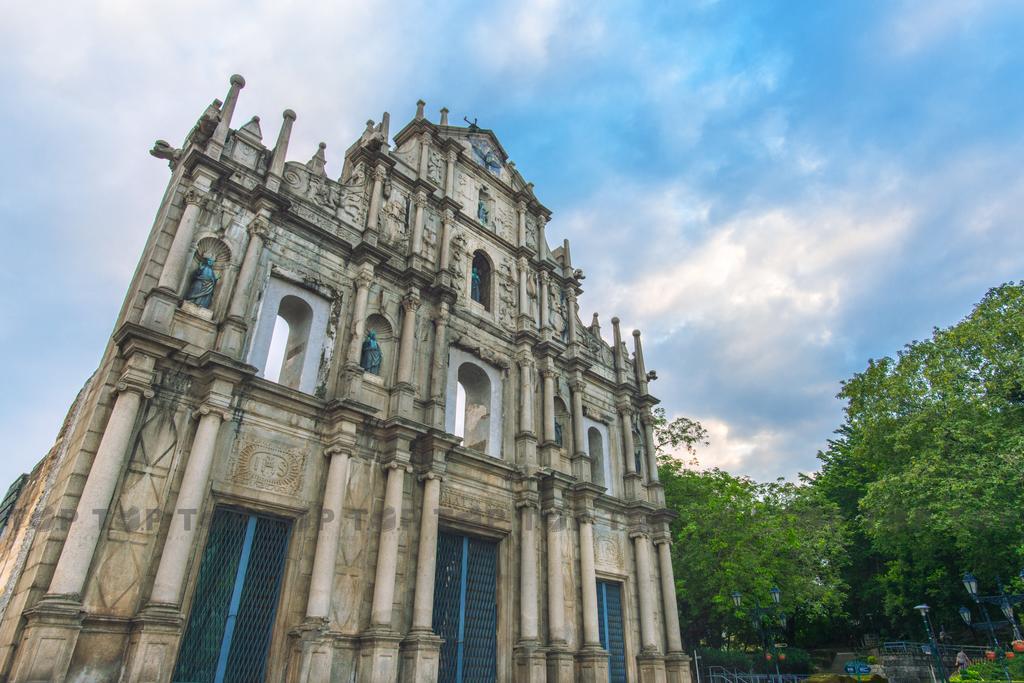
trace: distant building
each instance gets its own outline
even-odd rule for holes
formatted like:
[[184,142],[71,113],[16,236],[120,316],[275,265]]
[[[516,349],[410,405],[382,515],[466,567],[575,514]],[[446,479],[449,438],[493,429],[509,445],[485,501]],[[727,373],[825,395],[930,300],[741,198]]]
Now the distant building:
[[235,75],[226,99],[207,108],[180,149],[159,140],[151,154],[169,161],[171,179],[101,364],[74,403],[52,451],[6,496],[0,551],[0,678],[16,682],[107,681],[689,681],[689,665],[680,645],[663,489],[657,480],[648,381],[637,331],[631,357],[613,317],[614,347],[601,340],[597,320],[585,328],[576,307],[583,275],[571,262],[568,242],[551,251],[544,235],[549,215],[489,129],[429,122],[420,103],[415,118],[391,138],[387,113],[347,149],[339,179],[326,176],[324,144],[306,164],[285,161],[295,113],[287,110],[272,149],[264,145],[258,117],[233,130],[231,118],[243,80]]

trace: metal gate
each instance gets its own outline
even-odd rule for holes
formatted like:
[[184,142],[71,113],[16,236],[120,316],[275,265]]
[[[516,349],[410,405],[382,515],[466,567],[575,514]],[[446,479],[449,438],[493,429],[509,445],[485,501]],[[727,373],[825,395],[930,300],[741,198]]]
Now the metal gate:
[[432,630],[442,638],[438,683],[483,683],[496,680],[496,642],[497,620],[496,589],[497,543],[441,532],[438,539]]
[[288,522],[280,519],[260,516],[225,508],[217,508],[214,513],[207,542],[203,554],[188,624],[181,645],[172,681],[184,683],[254,683],[262,681],[265,674],[266,658],[277,601],[290,527]]
[[621,584],[603,581],[597,581],[599,633],[601,645],[609,652],[609,683],[623,683],[627,680],[624,641],[622,603],[621,605]]

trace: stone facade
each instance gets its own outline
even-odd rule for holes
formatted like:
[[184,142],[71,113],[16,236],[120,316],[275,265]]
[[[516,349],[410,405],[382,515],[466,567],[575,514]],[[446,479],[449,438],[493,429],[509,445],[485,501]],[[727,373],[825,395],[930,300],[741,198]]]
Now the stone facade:
[[[550,215],[489,130],[428,121],[419,102],[415,118],[391,138],[387,113],[347,149],[340,178],[327,177],[325,144],[304,164],[285,160],[295,113],[286,110],[275,145],[264,146],[258,117],[232,130],[232,114],[244,80],[235,75],[223,104],[215,99],[178,149],[160,140],[150,153],[169,162],[171,179],[101,364],[72,407],[56,445],[30,475],[0,542],[0,679],[15,681],[171,681],[193,616],[215,598],[197,591],[217,509],[286,521],[289,529],[260,665],[267,681],[434,681],[439,677],[443,641],[434,631],[439,533],[488,541],[496,548],[494,678],[504,681],[608,681],[597,586],[606,581],[621,585],[625,668],[629,681],[689,681],[689,665],[680,645],[663,491],[656,477],[649,388],[638,331],[631,356],[613,317],[614,346],[604,343],[596,320],[584,327],[575,305],[584,275],[571,262],[568,241],[552,251],[544,234]],[[212,298],[197,297],[203,262],[215,273]],[[379,369],[366,361],[366,340],[372,331],[380,348]]]

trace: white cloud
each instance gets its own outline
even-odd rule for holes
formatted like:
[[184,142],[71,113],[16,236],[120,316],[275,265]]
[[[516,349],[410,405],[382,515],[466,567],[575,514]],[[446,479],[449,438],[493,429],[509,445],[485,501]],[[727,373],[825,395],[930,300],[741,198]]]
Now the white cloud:
[[930,0],[923,2],[912,0],[904,0],[897,7],[893,15],[886,17],[886,22],[881,28],[883,40],[893,55],[900,57],[910,57],[929,49],[959,34],[963,34],[990,20],[1007,8],[1016,4],[1008,0]]

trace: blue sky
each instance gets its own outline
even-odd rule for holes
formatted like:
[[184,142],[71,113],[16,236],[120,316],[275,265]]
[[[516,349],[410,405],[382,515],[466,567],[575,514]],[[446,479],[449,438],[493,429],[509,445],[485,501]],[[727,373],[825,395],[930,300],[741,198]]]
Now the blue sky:
[[648,366],[660,374],[653,388],[670,412],[703,420],[713,437],[700,462],[765,479],[815,469],[815,454],[840,422],[839,382],[867,363],[964,316],[988,287],[1022,276],[1024,244],[1019,218],[1024,201],[1024,3],[939,0],[915,2],[731,2],[603,3],[539,0],[502,3],[294,3],[106,2],[96,3],[27,2],[6,9],[0,33],[5,55],[0,64],[0,220],[8,253],[0,273],[0,350],[7,363],[0,417],[6,448],[0,466],[2,483],[27,470],[49,447],[70,402],[99,359],[168,178],[166,164],[146,154],[156,137],[179,143],[210,100],[223,97],[231,72],[247,77],[235,121],[260,114],[266,141],[272,141],[284,107],[298,111],[290,158],[303,161],[325,140],[330,174],[340,173],[341,155],[370,119],[390,110],[395,131],[411,117],[420,97],[434,121],[442,105],[493,130],[553,214],[548,241],[572,240],[574,260],[587,272],[582,317],[599,310],[606,333],[613,315],[643,330]]

